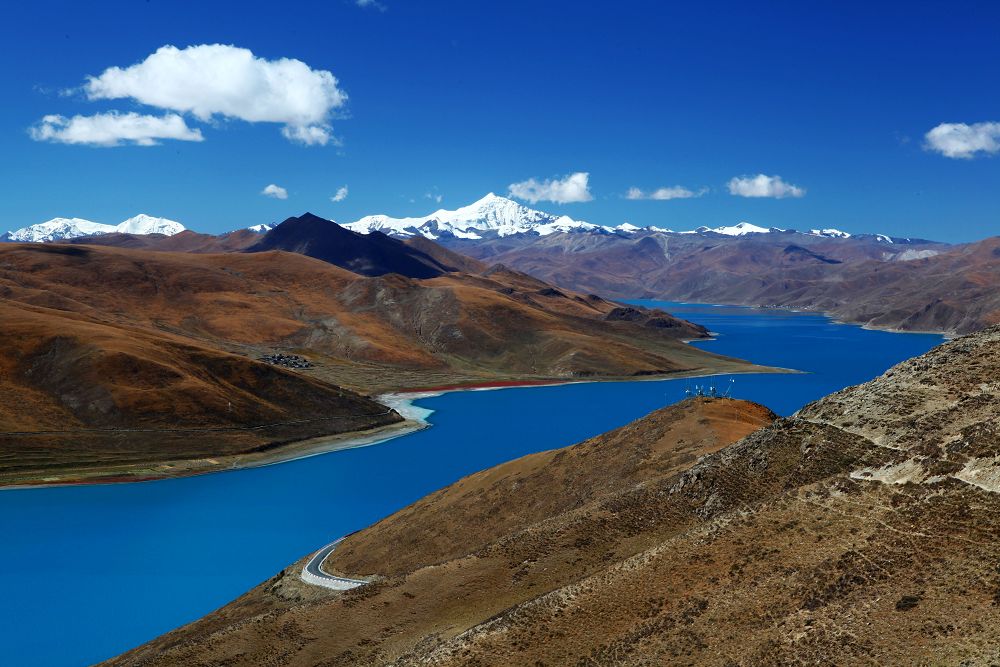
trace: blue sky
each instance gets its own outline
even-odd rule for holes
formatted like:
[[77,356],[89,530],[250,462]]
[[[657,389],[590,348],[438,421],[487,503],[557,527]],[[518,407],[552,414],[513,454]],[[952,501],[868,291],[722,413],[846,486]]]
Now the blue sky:
[[[959,241],[1000,234],[1000,125],[1000,56],[998,3],[465,2],[383,0],[360,7],[354,0],[278,4],[258,2],[184,4],[152,0],[144,2],[62,3],[6,8],[0,27],[6,95],[0,109],[0,231],[61,215],[114,223],[139,212],[172,218],[200,231],[218,232],[310,211],[345,223],[370,212],[409,215],[465,205],[489,191],[506,194],[511,184],[586,172],[590,202],[536,202],[535,207],[602,224],[654,224],[679,229],[739,222],[797,228],[830,227]],[[242,120],[257,101],[240,99],[221,112],[206,101],[201,115],[146,103],[135,94],[87,96],[86,77],[139,64],[165,44],[181,49],[204,44],[234,45],[264,62],[296,58],[310,73],[331,72],[347,101],[330,107],[325,118],[293,126],[321,128],[335,140],[308,146],[282,135],[293,121]],[[68,144],[38,132],[43,116],[92,116],[111,112],[160,117],[171,114],[202,141],[163,139],[154,146]],[[779,176],[802,196],[744,197],[729,193],[733,177]],[[943,123],[967,124],[955,158],[927,148],[925,134]],[[646,193],[677,185],[701,196],[663,200],[627,199],[631,187]],[[260,195],[269,183],[287,189],[287,200]],[[348,195],[337,203],[330,198],[346,184]]]

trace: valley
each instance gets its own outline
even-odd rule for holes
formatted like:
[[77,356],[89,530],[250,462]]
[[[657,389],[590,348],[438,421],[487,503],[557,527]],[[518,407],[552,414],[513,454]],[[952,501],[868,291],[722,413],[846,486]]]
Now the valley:
[[0,667],[938,667],[1000,667],[1000,198],[996,71],[1000,3],[888,3],[291,1],[278,6],[220,0],[185,9],[168,2],[54,2],[5,5],[0,182]]

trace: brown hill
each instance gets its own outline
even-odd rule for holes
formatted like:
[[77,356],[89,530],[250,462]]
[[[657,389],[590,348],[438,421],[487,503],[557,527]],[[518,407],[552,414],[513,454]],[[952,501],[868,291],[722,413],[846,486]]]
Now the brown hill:
[[158,234],[140,235],[116,233],[70,239],[63,242],[78,245],[94,245],[175,252],[212,253],[243,251],[261,240],[262,234],[245,229],[218,235],[205,234],[188,230],[169,236]]
[[327,569],[374,576],[370,584],[343,594],[315,588],[298,579],[300,563],[205,618],[113,660],[108,664],[479,665],[990,664],[998,659],[995,637],[1000,629],[996,562],[1000,554],[1000,436],[998,432],[1000,327],[951,342],[892,369],[874,381],[838,392],[807,407],[791,418],[777,420],[760,406],[728,400],[691,400],[579,445],[520,459],[468,477],[343,542],[327,561]]
[[0,366],[0,484],[88,477],[137,478],[230,467],[235,462],[247,464],[268,458],[267,453],[282,443],[386,427],[404,420],[384,406],[339,387],[207,346],[187,338],[140,326],[116,324],[91,315],[1,301],[0,328],[5,345]]
[[[278,252],[213,254],[175,253],[80,245],[6,244],[0,248],[0,335],[12,341],[0,356],[6,408],[0,408],[0,450],[5,458],[0,473],[3,480],[50,478],[59,465],[108,473],[116,447],[123,450],[121,464],[232,455],[303,438],[378,426],[400,419],[370,401],[368,412],[354,409],[359,398],[338,387],[365,393],[406,387],[517,380],[563,380],[583,377],[616,378],[650,374],[742,371],[754,367],[693,349],[678,340],[704,335],[704,329],[657,311],[639,311],[638,318],[621,319],[617,304],[554,289],[520,274],[498,271],[486,276],[452,273],[424,282],[397,275],[368,278],[298,254]],[[166,440],[121,433],[128,428],[227,428],[316,419],[322,413],[342,419],[240,434],[163,435]],[[308,357],[310,367],[294,373],[255,361],[274,352]],[[32,446],[40,451],[38,467],[24,468]],[[13,436],[10,431],[61,431],[57,434]],[[363,424],[343,416],[363,413],[372,418]],[[84,429],[116,429],[115,433],[79,434]],[[169,474],[163,467],[132,474]],[[225,465],[193,462],[182,468]],[[332,412],[322,412],[325,399],[333,401]]]
[[488,262],[500,262],[556,284],[613,298],[639,298],[786,307],[826,312],[842,320],[889,329],[942,331],[966,333],[1000,322],[1000,293],[991,287],[1000,282],[1000,253],[997,238],[955,247],[923,241],[889,243],[879,237],[826,238],[794,233],[773,233],[731,237],[642,232],[636,236],[597,234],[556,234],[518,239],[448,240],[452,248]]

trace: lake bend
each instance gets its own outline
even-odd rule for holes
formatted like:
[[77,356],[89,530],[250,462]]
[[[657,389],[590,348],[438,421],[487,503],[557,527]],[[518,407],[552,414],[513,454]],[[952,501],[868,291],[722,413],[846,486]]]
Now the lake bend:
[[[5,490],[0,495],[0,565],[5,590],[0,607],[0,665],[88,665],[119,653],[214,610],[337,537],[366,526],[462,476],[525,454],[568,445],[624,424],[666,404],[683,399],[686,387],[713,382],[725,390],[731,379],[727,376],[714,379],[579,383],[485,391],[461,391],[423,397],[413,401],[433,427],[372,446],[348,449],[265,467],[150,482]],[[710,328],[718,337],[693,343],[707,350],[761,364],[805,371],[797,374],[735,375],[731,395],[760,402],[784,416],[826,394],[873,378],[897,362],[925,352],[943,340],[941,335],[892,333],[839,324],[819,314],[736,307],[634,301],[661,308]]]

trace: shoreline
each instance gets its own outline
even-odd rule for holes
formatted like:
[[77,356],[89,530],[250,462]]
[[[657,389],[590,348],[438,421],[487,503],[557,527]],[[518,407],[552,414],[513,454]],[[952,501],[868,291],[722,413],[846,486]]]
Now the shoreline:
[[[67,473],[65,477],[51,475],[31,481],[0,485],[0,491],[61,487],[141,483],[237,471],[277,465],[333,452],[375,445],[429,428],[428,422],[406,418],[403,421],[367,430],[315,437],[297,441],[265,453],[243,454],[180,460],[172,462],[150,462],[144,466],[162,469],[149,471],[135,468],[133,473],[128,470],[87,473],[83,471]],[[163,471],[163,467],[176,469]]]
[[492,391],[506,389],[544,387],[605,382],[656,382],[727,375],[803,373],[794,369],[751,365],[750,369],[712,372],[701,369],[660,375],[583,378],[558,378],[486,381],[401,389],[376,395],[374,399],[399,413],[405,421],[368,430],[311,438],[291,443],[263,454],[242,454],[167,462],[151,462],[119,471],[77,471],[61,475],[49,475],[32,480],[0,485],[0,491],[76,486],[140,483],[236,471],[282,464],[343,450],[372,446],[432,427],[427,419],[435,410],[415,406],[413,401],[459,391]]

